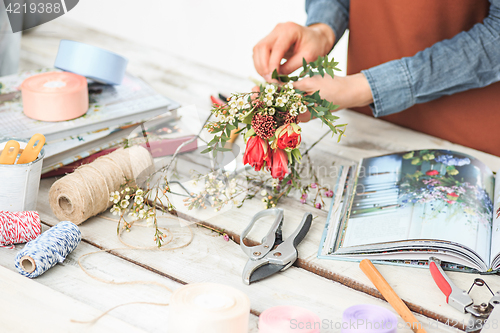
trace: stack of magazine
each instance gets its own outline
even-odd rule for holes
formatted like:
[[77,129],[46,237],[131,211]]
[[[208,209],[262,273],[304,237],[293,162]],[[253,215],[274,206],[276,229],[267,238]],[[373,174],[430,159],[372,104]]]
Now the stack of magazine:
[[89,83],[89,111],[84,115],[76,119],[60,122],[48,122],[31,119],[24,115],[20,92],[18,88],[25,79],[33,75],[52,70],[45,70],[30,71],[0,78],[0,136],[6,138],[29,138],[35,133],[42,133],[46,138],[45,155],[42,174],[74,162],[92,154],[122,143],[135,125],[157,116],[163,117],[165,121],[176,117],[176,110],[180,104],[159,94],[139,78],[126,74],[121,85],[113,86],[96,83]]
[[398,265],[414,265],[426,268],[429,256],[440,258],[446,269],[485,273],[498,271],[500,267],[500,182],[486,165],[472,156],[448,150],[417,150],[363,159],[357,164],[343,166],[340,170],[334,198],[331,205],[318,254],[318,258],[357,261],[367,258],[376,262]]

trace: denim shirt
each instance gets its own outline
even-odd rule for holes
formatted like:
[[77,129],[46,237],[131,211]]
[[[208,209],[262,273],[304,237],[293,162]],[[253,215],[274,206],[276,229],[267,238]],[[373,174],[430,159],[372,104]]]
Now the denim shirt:
[[[399,112],[408,108],[415,104],[427,102],[445,95],[449,95],[470,89],[483,87],[500,80],[500,0],[490,0],[490,7],[489,14],[484,21],[473,26],[470,30],[461,32],[450,39],[440,41],[411,57],[405,57],[395,60],[361,71],[367,77],[372,93],[374,102],[371,106],[375,118]],[[337,42],[348,27],[349,17],[349,0],[306,0],[306,11],[308,15],[306,25],[317,23],[326,23],[334,30]]]

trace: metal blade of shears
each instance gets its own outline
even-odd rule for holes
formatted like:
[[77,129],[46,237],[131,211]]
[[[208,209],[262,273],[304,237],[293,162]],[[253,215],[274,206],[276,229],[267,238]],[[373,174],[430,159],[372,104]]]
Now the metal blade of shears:
[[252,283],[266,278],[280,271],[286,267],[288,265],[280,265],[268,263],[262,266],[261,266],[255,270],[253,272],[250,277],[249,282],[250,283]]
[[295,248],[305,237],[309,230],[311,226],[313,217],[311,213],[308,213],[304,216],[303,221],[292,237],[294,237],[294,239],[293,244]]
[[253,282],[261,280],[274,274],[286,267],[286,265],[272,264],[267,259],[251,260],[250,258],[247,262],[243,270],[243,275],[242,275],[244,283],[248,285]]

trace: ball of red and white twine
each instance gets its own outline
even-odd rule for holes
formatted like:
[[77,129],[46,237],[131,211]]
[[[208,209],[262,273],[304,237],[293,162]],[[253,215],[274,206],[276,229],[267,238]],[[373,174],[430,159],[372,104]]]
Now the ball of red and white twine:
[[25,243],[35,239],[41,234],[41,222],[38,213],[34,211],[14,212],[0,211],[0,246],[11,248],[13,248],[14,244]]

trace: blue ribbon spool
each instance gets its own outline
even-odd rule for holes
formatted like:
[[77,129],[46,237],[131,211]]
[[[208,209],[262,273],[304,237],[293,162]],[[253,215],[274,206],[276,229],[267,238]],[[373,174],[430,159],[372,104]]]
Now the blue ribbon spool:
[[35,278],[54,266],[58,263],[62,263],[69,254],[77,247],[81,240],[81,233],[78,227],[70,221],[63,221],[43,233],[37,238],[27,243],[25,247],[18,253],[15,259],[15,265],[19,273],[30,278]]
[[127,59],[115,53],[97,47],[82,43],[68,40],[61,40],[57,56],[55,62],[55,67],[59,69],[81,75],[97,82],[113,85],[120,85],[123,79],[128,61]]

